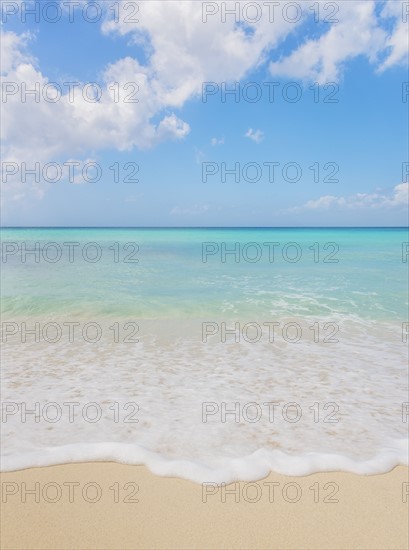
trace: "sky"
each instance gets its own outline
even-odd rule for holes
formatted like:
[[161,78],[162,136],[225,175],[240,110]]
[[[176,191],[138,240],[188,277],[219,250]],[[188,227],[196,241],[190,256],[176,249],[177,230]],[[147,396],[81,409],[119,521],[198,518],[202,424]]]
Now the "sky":
[[2,226],[196,226],[270,226],[408,226],[408,134],[409,110],[408,38],[409,2],[372,0],[273,2],[200,2],[196,0],[102,1],[65,0],[28,2],[2,0]]

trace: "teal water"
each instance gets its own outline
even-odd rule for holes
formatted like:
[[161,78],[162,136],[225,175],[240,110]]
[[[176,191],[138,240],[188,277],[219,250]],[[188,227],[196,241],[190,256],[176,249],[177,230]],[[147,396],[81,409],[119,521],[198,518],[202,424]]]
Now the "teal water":
[[[408,263],[402,262],[402,245],[409,240],[407,229],[392,229],[4,229],[3,234],[2,312],[8,315],[68,313],[73,314],[96,314],[148,318],[199,318],[203,316],[233,314],[240,317],[249,315],[357,315],[365,319],[398,321],[407,318],[408,298]],[[34,255],[26,255],[26,263],[22,263],[21,243],[32,250],[37,242],[42,249],[48,243],[57,243],[62,253],[60,261],[53,263],[44,259],[41,252],[38,264]],[[95,242],[100,247],[101,259],[94,263],[85,260],[82,255],[85,244]],[[239,243],[239,260],[231,253],[222,258],[222,246],[229,250],[234,249],[235,243]],[[4,256],[6,243],[16,243],[20,251]],[[74,261],[70,263],[67,242],[80,243],[74,250]],[[289,259],[296,259],[301,250],[300,261],[292,262],[283,259],[287,243],[297,243],[298,247],[290,245],[287,249]],[[203,262],[203,243],[213,243],[207,250],[219,252],[207,255],[207,261]],[[50,247],[47,253],[52,260],[56,248]],[[91,259],[97,249],[91,247],[88,254]],[[278,243],[272,255],[270,242]],[[126,243],[136,243],[139,249],[136,253],[134,247]]]
[[[408,259],[406,253],[409,238],[407,229],[6,229],[2,231],[2,294],[3,336],[1,389],[3,403],[10,403],[2,423],[2,469],[9,470],[79,461],[111,460],[132,464],[146,464],[155,474],[185,477],[194,481],[223,482],[260,479],[272,470],[288,475],[303,475],[319,471],[342,470],[363,474],[386,472],[398,464],[408,464]],[[84,338],[82,328],[89,322],[100,325],[101,337],[93,341]],[[81,411],[90,403],[102,412],[98,422],[89,422]],[[51,323],[64,327],[59,338],[45,338],[43,328]],[[300,326],[300,339],[292,340],[282,327],[289,321]],[[288,421],[283,413],[290,402],[302,413],[298,421]],[[50,421],[42,411],[51,404],[52,411],[61,411],[59,422]],[[70,340],[64,322],[77,322],[76,337]],[[138,423],[127,423],[122,419],[133,410],[138,410]],[[66,403],[76,403],[77,413],[72,421],[67,415]],[[218,330],[210,337],[203,338],[203,322]],[[137,341],[124,338],[134,326],[138,323]],[[23,407],[37,411],[38,422],[32,414],[23,422]],[[265,403],[275,403],[277,415],[272,419]],[[34,249],[37,242],[37,256],[21,254],[24,247]],[[254,324],[263,327],[261,337],[253,340]],[[239,325],[228,338],[223,338],[223,321],[229,330]],[[279,324],[273,339],[265,323]],[[239,332],[246,323],[253,324],[253,334]],[[203,406],[215,412],[204,423]],[[254,423],[243,412],[261,412]],[[222,409],[239,411],[223,420]],[[113,339],[113,326],[121,327],[120,338]],[[329,342],[324,338],[336,327],[336,338]],[[77,243],[70,261],[69,248],[65,243]],[[112,410],[121,411],[121,422],[113,417]],[[238,256],[222,253],[236,248]],[[31,333],[23,338],[25,322]]]

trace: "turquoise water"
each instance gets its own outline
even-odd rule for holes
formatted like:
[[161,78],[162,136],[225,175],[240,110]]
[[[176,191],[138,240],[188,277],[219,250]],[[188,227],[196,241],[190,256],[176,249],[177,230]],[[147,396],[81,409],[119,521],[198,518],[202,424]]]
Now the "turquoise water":
[[[155,474],[181,476],[201,483],[259,479],[272,470],[289,475],[302,475],[318,471],[342,470],[365,474],[382,473],[408,461],[407,415],[408,411],[408,265],[405,248],[409,238],[407,229],[5,229],[2,233],[2,312],[3,319],[2,386],[2,470],[80,461],[111,460],[132,464],[146,464]],[[71,340],[64,328],[59,338],[53,338],[54,326],[75,321],[79,327]],[[82,328],[89,323],[100,325],[101,338],[84,340]],[[95,422],[89,422],[83,412],[89,404],[100,409],[101,417]],[[288,403],[302,413],[296,421],[289,421],[284,412]],[[43,411],[49,406],[62,415],[52,422]],[[77,403],[75,418],[68,418],[66,403]],[[138,410],[138,423],[124,422],[125,415]],[[37,257],[21,255],[24,242],[27,249],[37,248]],[[222,417],[223,408],[238,410],[238,416]],[[245,415],[246,410],[261,412],[257,422]],[[137,339],[126,339],[130,328],[138,326]],[[44,337],[43,327],[52,322],[51,338]],[[273,322],[277,328],[273,339],[266,327]],[[23,407],[38,412],[23,419]],[[260,338],[254,338],[254,326],[263,327]],[[235,336],[223,337],[223,323]],[[70,260],[68,242],[77,243]],[[275,403],[275,418],[265,404]],[[204,423],[202,409],[213,411]],[[237,256],[222,253],[236,246]],[[115,326],[122,331],[116,341],[113,337]],[[249,334],[241,329],[247,323],[253,326]],[[22,338],[24,322],[31,332]],[[299,337],[294,339],[294,322],[299,328]],[[203,338],[203,322],[211,328]],[[335,339],[325,340],[335,327]],[[122,412],[120,420],[112,415],[114,410]],[[289,334],[282,328],[293,323]]]
[[[67,313],[74,314],[99,314],[148,318],[185,318],[233,313],[239,317],[249,315],[323,315],[327,314],[356,315],[366,319],[396,321],[407,318],[407,289],[408,263],[402,262],[402,243],[409,240],[407,229],[133,229],[5,229],[3,233],[3,248],[7,242],[19,243],[20,252],[3,257],[2,293],[3,297],[2,310],[6,315]],[[21,242],[25,242],[27,249],[53,242],[59,244],[62,253],[61,260],[55,263],[44,260],[42,253],[37,264],[33,255],[27,255],[26,263],[22,263]],[[101,259],[94,263],[84,260],[82,250],[90,241],[100,245]],[[234,250],[235,243],[239,243],[239,262],[233,254],[227,254],[222,263],[222,246]],[[217,243],[208,247],[211,252],[220,249],[203,261],[203,243]],[[74,250],[73,262],[69,262],[69,248],[62,243],[80,243]],[[273,258],[265,242],[276,242]],[[283,258],[286,249],[289,259],[296,259],[301,250],[300,260],[292,263]],[[134,253],[133,247],[123,248],[128,243],[136,243],[140,249]],[[56,249],[49,248],[49,257],[53,258]],[[96,250],[91,247],[88,251],[91,259]],[[293,246],[285,247],[289,243],[297,243],[298,247]],[[249,242],[258,245],[244,248]],[[127,257],[136,263],[122,261]]]

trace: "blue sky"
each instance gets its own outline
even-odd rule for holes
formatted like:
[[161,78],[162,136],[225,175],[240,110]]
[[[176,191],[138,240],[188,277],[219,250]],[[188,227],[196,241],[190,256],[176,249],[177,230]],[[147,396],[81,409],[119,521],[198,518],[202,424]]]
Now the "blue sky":
[[[136,2],[138,22],[125,22],[126,11],[118,11],[118,23],[112,20],[114,5],[124,10],[130,2],[92,2],[101,8],[101,20],[95,23],[84,20],[84,1],[72,6],[74,22],[68,21],[67,0],[61,6],[62,19],[52,24],[40,10],[39,23],[29,14],[23,23],[21,2],[10,2],[18,13],[5,16],[3,2],[3,104],[2,224],[21,226],[381,226],[408,225],[408,179],[404,177],[408,160],[408,102],[402,101],[402,91],[409,80],[407,60],[408,37],[404,2],[336,2],[338,22],[326,22],[323,2],[318,22],[314,21],[309,1],[298,2],[302,19],[296,23],[285,19],[283,10],[289,2],[281,2],[273,22],[260,1],[261,20],[251,23],[252,11],[222,20],[223,2]],[[62,167],[62,176],[54,184],[46,178],[22,177],[24,163],[28,168],[48,166],[50,162]],[[37,84],[42,94],[48,82],[61,86],[62,98],[54,104],[41,96],[38,103],[21,91]],[[97,83],[102,94],[100,102],[86,101],[83,92],[89,82]],[[92,179],[95,165],[100,168],[100,181],[88,182],[81,176],[82,167],[88,165]],[[206,81],[217,91],[204,102],[202,90]],[[239,89],[240,96],[222,96],[222,86]],[[64,164],[76,162],[73,182],[66,174]],[[78,82],[74,98],[69,99],[67,82]],[[284,99],[284,91],[301,94],[298,102]],[[138,103],[124,103],[123,98],[133,90]],[[223,168],[238,170],[237,175],[222,176]],[[249,101],[256,90],[261,91],[260,101]],[[119,181],[114,182],[114,164],[119,168]],[[117,102],[113,99],[114,82],[120,96]],[[122,181],[137,168],[133,181]],[[337,102],[323,102],[328,96]]]

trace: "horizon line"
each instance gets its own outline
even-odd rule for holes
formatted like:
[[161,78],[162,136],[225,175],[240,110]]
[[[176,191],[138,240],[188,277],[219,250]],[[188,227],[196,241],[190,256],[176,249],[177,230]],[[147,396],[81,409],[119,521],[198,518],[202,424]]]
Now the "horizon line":
[[0,230],[3,229],[409,229],[409,226],[405,226],[400,226],[0,226]]

